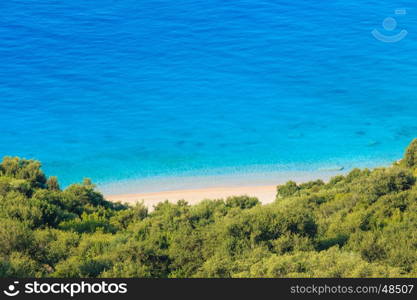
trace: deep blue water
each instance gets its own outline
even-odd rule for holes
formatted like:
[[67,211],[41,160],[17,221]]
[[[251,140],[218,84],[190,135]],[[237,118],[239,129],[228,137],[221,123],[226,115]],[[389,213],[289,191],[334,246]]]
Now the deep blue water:
[[[417,5],[415,1],[314,1],[294,0],[260,1],[185,0],[177,1],[110,0],[95,1],[9,0],[0,2],[0,156],[15,155],[41,160],[48,174],[57,175],[64,184],[87,177],[101,183],[124,179],[192,173],[201,175],[236,168],[307,170],[338,165],[347,167],[369,165],[399,159],[404,148],[417,133]],[[374,38],[370,32],[374,29],[391,36],[405,29],[409,34],[398,43],[384,43]],[[383,28],[382,21],[391,15],[399,24],[391,33]],[[398,8],[406,9],[405,16],[393,13]]]

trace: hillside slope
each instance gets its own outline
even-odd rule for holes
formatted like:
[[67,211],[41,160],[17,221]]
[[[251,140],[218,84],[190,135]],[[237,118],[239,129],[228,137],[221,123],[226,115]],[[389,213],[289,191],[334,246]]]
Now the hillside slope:
[[207,200],[193,207],[182,201],[176,204],[160,203],[151,214],[141,203],[131,207],[106,201],[89,180],[61,190],[56,177],[47,178],[36,161],[5,157],[0,167],[0,277],[417,277],[417,139],[407,148],[404,158],[389,168],[354,170],[345,176],[338,176],[325,183],[320,180],[299,185],[293,182],[277,187],[276,202],[263,206],[255,197],[232,197],[225,200]]

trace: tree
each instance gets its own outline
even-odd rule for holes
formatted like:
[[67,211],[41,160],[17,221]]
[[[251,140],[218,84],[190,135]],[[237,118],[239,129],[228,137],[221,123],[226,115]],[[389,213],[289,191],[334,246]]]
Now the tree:
[[44,187],[46,183],[46,177],[42,171],[40,162],[33,160],[20,159],[17,157],[9,157],[5,156],[0,166],[0,175],[3,176],[19,179],[24,179],[29,181],[33,187]]
[[60,190],[60,187],[58,182],[58,178],[56,176],[52,176],[48,178],[47,182],[47,186],[49,190],[56,190],[54,191]]
[[292,181],[288,181],[285,185],[281,185],[277,186],[277,199],[281,197],[288,197],[293,195],[298,192],[300,188],[298,186],[296,182]]
[[417,139],[414,139],[411,143],[407,148],[403,159],[401,164],[408,168],[415,169],[417,166]]

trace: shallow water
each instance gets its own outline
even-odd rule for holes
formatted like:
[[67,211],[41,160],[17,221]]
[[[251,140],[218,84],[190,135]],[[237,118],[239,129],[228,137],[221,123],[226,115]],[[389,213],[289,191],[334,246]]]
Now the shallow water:
[[[390,1],[272,1],[203,1],[199,0],[169,1],[103,1],[96,3],[77,0],[64,2],[11,0],[0,3],[0,96],[0,155],[17,155],[41,160],[48,174],[58,175],[63,185],[89,177],[101,184],[124,180],[193,174],[197,176],[255,171],[309,171],[332,167],[374,166],[398,159],[411,139],[417,136],[417,42],[415,38],[417,31],[416,5],[414,1],[402,1],[399,7]],[[388,36],[406,28],[408,36],[396,43],[386,43],[376,40],[370,32],[376,28]],[[381,21],[391,15],[399,24],[391,33],[383,29]],[[405,7],[406,15],[395,15],[394,10]]]

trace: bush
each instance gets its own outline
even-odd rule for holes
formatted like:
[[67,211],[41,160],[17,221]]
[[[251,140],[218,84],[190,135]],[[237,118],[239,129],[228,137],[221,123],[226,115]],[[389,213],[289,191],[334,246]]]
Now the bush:
[[226,199],[226,207],[232,208],[237,207],[241,209],[248,209],[260,204],[260,202],[257,198],[253,197],[245,196],[236,196],[234,197],[230,197]]
[[300,189],[297,184],[293,181],[288,181],[285,185],[281,185],[277,186],[277,199],[281,198],[282,197],[288,197],[296,194]]
[[32,160],[20,159],[17,157],[5,157],[0,165],[0,175],[3,176],[18,179],[22,179],[26,180],[30,183],[32,187],[45,187],[46,182],[46,178],[44,174],[41,170],[41,166],[40,162]]
[[18,252],[30,254],[33,249],[34,240],[33,233],[28,226],[26,226],[21,222],[17,220],[6,218],[0,218],[0,224],[3,226],[0,226],[0,255],[8,255],[14,252]]
[[408,168],[415,169],[417,166],[417,139],[414,139],[410,145],[407,148],[405,153],[404,158],[401,163],[401,165],[403,165]]

